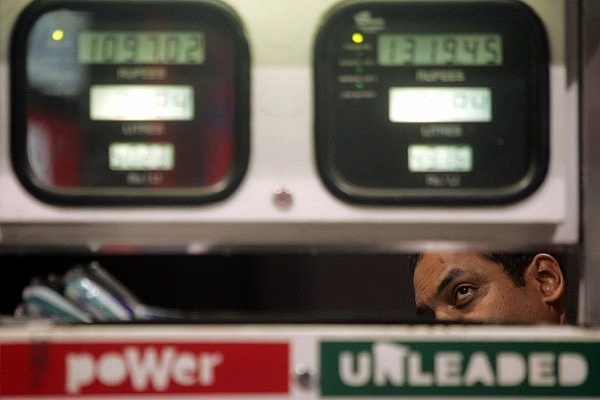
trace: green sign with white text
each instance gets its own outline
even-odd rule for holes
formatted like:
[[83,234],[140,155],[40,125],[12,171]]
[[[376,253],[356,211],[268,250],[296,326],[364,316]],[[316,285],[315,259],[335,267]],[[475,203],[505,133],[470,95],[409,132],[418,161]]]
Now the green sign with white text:
[[325,341],[320,344],[321,368],[321,395],[326,396],[481,396],[553,397],[600,397],[600,342],[411,342],[379,341],[375,342]]

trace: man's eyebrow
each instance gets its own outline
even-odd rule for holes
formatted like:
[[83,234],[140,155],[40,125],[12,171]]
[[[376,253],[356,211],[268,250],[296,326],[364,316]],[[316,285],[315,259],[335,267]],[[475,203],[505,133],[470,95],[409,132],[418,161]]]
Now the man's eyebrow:
[[453,280],[459,276],[464,273],[464,271],[460,269],[453,269],[448,272],[448,273],[440,283],[437,288],[436,293],[438,295],[440,295],[444,290]]

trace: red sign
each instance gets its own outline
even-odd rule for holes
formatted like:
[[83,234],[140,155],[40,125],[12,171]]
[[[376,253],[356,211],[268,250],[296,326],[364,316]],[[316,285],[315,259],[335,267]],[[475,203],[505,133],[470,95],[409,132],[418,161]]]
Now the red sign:
[[0,346],[0,396],[39,395],[55,395],[162,394],[218,393],[223,394],[287,394],[289,390],[289,347],[287,343],[133,343],[121,342],[99,343],[59,343],[41,342],[21,344],[4,344]]

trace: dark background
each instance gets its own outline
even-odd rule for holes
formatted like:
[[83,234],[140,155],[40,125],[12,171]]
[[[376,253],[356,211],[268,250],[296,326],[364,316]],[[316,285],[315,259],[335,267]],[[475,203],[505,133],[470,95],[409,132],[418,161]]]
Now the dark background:
[[223,314],[233,319],[296,320],[302,322],[342,321],[359,322],[402,322],[415,318],[412,279],[406,265],[406,254],[340,254],[332,253],[228,254],[184,255],[163,254],[125,255],[49,254],[9,254],[0,256],[0,265],[5,275],[0,281],[1,304],[0,314],[11,316],[21,301],[21,292],[35,276],[62,275],[74,266],[96,261],[123,284],[145,304],[194,312]]

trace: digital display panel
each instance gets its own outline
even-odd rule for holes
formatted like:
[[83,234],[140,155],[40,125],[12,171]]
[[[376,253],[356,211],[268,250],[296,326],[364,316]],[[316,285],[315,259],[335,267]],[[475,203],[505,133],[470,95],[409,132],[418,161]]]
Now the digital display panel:
[[549,45],[545,27],[536,11],[523,2],[502,0],[471,1],[455,0],[433,1],[406,0],[400,1],[359,1],[349,0],[332,7],[317,31],[314,50],[314,134],[318,172],[326,188],[338,198],[352,204],[396,205],[400,204],[435,205],[445,204],[466,205],[505,204],[525,198],[539,188],[549,169]]
[[389,91],[389,121],[410,123],[425,122],[490,122],[492,118],[492,92],[490,88],[482,87],[392,87]]
[[217,1],[161,0],[146,1],[130,0],[83,1],[79,0],[32,1],[20,14],[11,37],[11,86],[15,94],[11,105],[13,164],[19,180],[32,195],[47,203],[69,206],[162,205],[200,204],[221,201],[237,189],[247,171],[250,143],[250,53],[242,21],[233,9]]
[[471,146],[465,145],[418,144],[413,144],[408,147],[408,169],[412,172],[468,172],[472,171],[472,167],[473,150]]
[[498,34],[380,34],[377,39],[377,60],[379,65],[386,66],[496,66],[502,65],[503,59],[502,36]]
[[174,120],[185,121],[194,119],[194,92],[192,86],[180,85],[95,85],[90,88],[90,120],[130,121],[143,120],[149,121],[154,120]]
[[173,144],[169,143],[127,143],[113,143],[109,145],[109,168],[114,171],[145,170],[157,170],[168,171],[173,169],[174,165],[174,157],[175,153]]
[[85,64],[201,64],[205,62],[205,37],[202,32],[172,31],[85,31],[78,34],[78,62]]

